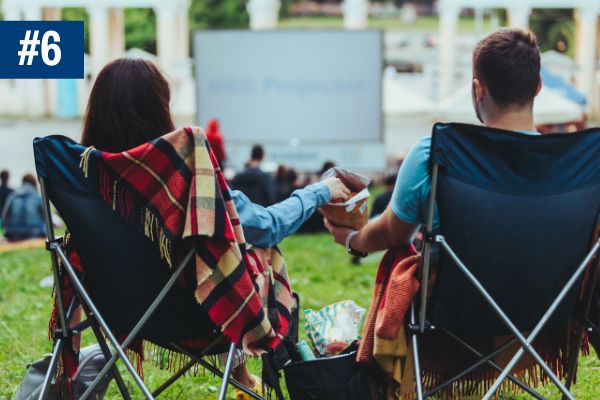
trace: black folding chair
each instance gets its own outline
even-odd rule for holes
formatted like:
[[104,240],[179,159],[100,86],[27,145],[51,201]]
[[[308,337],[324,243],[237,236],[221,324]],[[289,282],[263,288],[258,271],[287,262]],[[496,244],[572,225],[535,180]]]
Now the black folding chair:
[[[567,399],[573,399],[570,389],[574,376],[590,305],[594,282],[593,278],[582,306],[577,301],[585,268],[591,268],[589,276],[595,278],[600,241],[592,243],[600,207],[600,129],[591,129],[579,133],[536,136],[471,125],[437,123],[433,129],[430,164],[432,186],[423,256],[420,301],[412,303],[409,326],[415,358],[416,388],[418,398],[423,399],[446,389],[483,365],[493,369],[499,374],[483,398],[490,399],[506,379],[538,399],[544,399],[541,394],[511,374],[523,354],[527,352]],[[445,332],[478,358],[477,362],[436,387],[423,388],[419,343],[423,336],[434,330]],[[565,384],[560,380],[531,345],[544,327],[561,327],[574,317],[581,323],[575,344],[570,352]],[[487,337],[506,334],[515,337],[490,354],[482,354],[464,338]],[[494,362],[494,357],[515,344],[521,346],[504,368]],[[439,250],[435,284],[428,299],[431,260],[434,248]],[[434,203],[439,211],[440,233],[433,232]]]
[[[65,341],[90,326],[108,362],[91,386],[86,391],[80,399],[87,399],[103,376],[111,373],[124,399],[131,399],[130,394],[115,364],[120,359],[145,397],[151,400],[197,364],[223,378],[218,399],[224,399],[230,383],[257,400],[264,398],[230,377],[236,345],[225,338],[214,325],[195,299],[193,285],[183,287],[177,280],[183,275],[186,282],[195,282],[194,250],[190,251],[178,265],[171,268],[162,260],[158,248],[133,224],[127,223],[100,197],[96,182],[86,178],[78,166],[79,160],[72,148],[77,145],[68,138],[55,136],[34,140],[34,151],[43,201],[48,239],[47,248],[51,253],[58,307],[58,320],[51,361],[39,400],[46,396]],[[191,359],[187,364],[153,392],[148,389],[125,353],[125,348],[135,340],[144,339],[164,348],[187,355]],[[50,201],[55,206],[71,234],[85,270],[85,281],[81,279],[67,258],[62,238],[54,236]],[[65,275],[72,281],[76,299],[70,304],[62,304],[63,282]],[[182,347],[176,343],[199,338],[208,339],[209,344],[200,351]],[[71,329],[69,323],[77,303],[81,305],[88,319]],[[205,357],[229,351],[224,371],[220,370],[215,362]],[[117,334],[126,335],[126,339],[119,344]],[[115,352],[109,349],[107,338]]]

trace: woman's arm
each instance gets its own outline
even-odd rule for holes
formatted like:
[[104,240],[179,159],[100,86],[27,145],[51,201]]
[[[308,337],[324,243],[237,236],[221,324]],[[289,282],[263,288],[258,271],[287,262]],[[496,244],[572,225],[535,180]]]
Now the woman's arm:
[[328,186],[323,183],[317,183],[295,191],[288,199],[268,207],[264,207],[253,203],[240,191],[232,190],[231,194],[237,210],[243,230],[246,241],[251,244],[258,247],[271,247],[277,244],[287,236],[295,232],[316,210],[330,201],[330,192]]
[[294,191],[288,199],[268,207],[263,207],[253,203],[240,191],[231,191],[232,197],[236,207],[243,230],[246,241],[251,244],[258,247],[271,247],[278,244],[284,238],[296,232],[303,223],[319,208],[333,200],[347,200],[350,190],[337,178],[330,178],[322,182],[310,185],[304,188]]

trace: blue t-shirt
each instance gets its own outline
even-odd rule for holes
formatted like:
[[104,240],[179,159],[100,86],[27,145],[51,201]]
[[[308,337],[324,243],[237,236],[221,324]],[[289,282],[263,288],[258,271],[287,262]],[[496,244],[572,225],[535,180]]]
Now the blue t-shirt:
[[[392,197],[391,206],[394,213],[398,218],[407,223],[417,225],[426,223],[428,207],[429,196],[431,189],[431,181],[429,171],[429,161],[431,141],[431,136],[426,136],[419,140],[411,149],[401,165]],[[439,218],[436,206],[434,209],[433,232],[439,232]],[[528,135],[539,135],[539,132],[525,131],[517,131],[520,133]]]

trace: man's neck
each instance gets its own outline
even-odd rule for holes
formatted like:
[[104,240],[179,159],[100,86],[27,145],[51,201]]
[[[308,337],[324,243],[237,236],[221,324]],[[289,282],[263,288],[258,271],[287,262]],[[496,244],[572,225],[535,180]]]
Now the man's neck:
[[248,164],[248,167],[253,168],[260,168],[261,161],[257,160],[250,160]]
[[488,117],[484,124],[487,127],[497,128],[499,129],[515,131],[528,131],[535,132],[536,130],[531,110],[524,109],[519,110],[511,110],[502,112],[493,117]]

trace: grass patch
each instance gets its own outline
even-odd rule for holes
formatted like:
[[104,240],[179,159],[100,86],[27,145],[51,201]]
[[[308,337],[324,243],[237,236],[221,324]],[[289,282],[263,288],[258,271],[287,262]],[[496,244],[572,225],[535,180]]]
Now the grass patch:
[[[369,18],[368,26],[372,29],[395,30],[422,32],[437,32],[439,29],[439,20],[437,16],[421,16],[413,23],[404,23],[401,18]],[[278,27],[282,29],[343,29],[344,24],[342,17],[336,17],[319,16],[315,17],[292,17],[280,19]],[[472,17],[460,17],[458,24],[458,28],[459,32],[475,32],[475,19]],[[489,31],[491,27],[489,19],[487,17],[482,25],[483,31]]]
[[[0,254],[0,399],[10,399],[21,379],[28,363],[51,351],[51,343],[47,338],[47,323],[51,308],[50,288],[40,288],[39,281],[50,274],[50,260],[47,253],[40,249]],[[300,294],[303,308],[317,309],[334,302],[351,298],[366,309],[369,305],[377,264],[381,255],[372,255],[359,266],[353,266],[344,249],[334,245],[328,234],[298,235],[286,239],[281,246],[291,275],[293,288]],[[220,381],[209,374],[203,376],[201,371],[199,376],[182,378],[166,392],[162,398],[173,399],[215,399]],[[579,399],[598,399],[600,395],[600,361],[594,356],[581,359],[579,381],[575,388],[575,396]],[[160,370],[146,362],[144,366],[147,383],[152,390],[169,376],[168,372]],[[107,398],[120,398],[116,386],[112,383]],[[542,391],[551,399],[561,398],[556,391],[551,389]],[[126,378],[135,398],[142,398],[131,380]],[[260,362],[251,359],[250,367],[256,374],[260,369]],[[83,343],[90,343],[92,339],[88,334]],[[527,396],[520,396],[515,399],[527,399]]]

